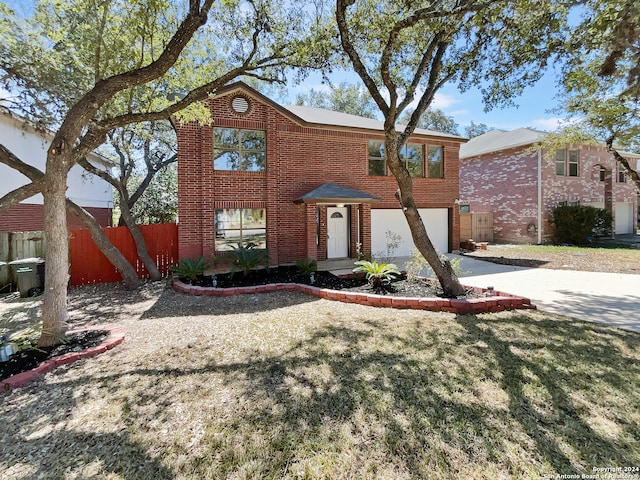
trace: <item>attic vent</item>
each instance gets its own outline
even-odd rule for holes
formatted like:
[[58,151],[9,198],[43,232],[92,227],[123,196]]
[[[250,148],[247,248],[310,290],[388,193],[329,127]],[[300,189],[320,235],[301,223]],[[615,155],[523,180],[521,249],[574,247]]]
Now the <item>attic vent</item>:
[[249,105],[248,101],[245,97],[237,96],[232,99],[231,105],[234,112],[241,114],[247,113],[249,109]]

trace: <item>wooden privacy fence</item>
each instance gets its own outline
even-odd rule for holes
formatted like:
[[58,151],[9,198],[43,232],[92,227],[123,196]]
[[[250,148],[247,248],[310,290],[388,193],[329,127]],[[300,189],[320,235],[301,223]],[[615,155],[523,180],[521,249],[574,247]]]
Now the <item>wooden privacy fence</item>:
[[465,242],[471,239],[477,243],[480,242],[493,242],[493,216],[491,212],[487,213],[460,213],[460,241]]
[[[0,261],[5,262],[9,262],[13,260],[36,257],[43,257],[46,243],[44,237],[44,233],[39,231],[33,232],[0,232]],[[10,269],[6,267],[0,267],[0,291],[4,285],[13,281],[10,273]]]
[[[87,229],[71,229],[69,247],[70,255],[70,285],[80,285],[121,281],[121,275],[96,246]],[[163,276],[168,276],[170,266],[178,262],[178,237],[176,224],[157,224],[140,226],[150,256],[156,263]],[[44,257],[46,242],[43,232],[24,232],[0,233],[0,261],[6,262],[33,257]],[[140,278],[148,278],[148,272],[138,257],[133,238],[126,227],[104,228],[105,235],[120,251],[134,268]],[[11,270],[3,265],[0,269],[0,292],[3,286],[16,282],[11,277]]]
[[[70,241],[71,285],[82,285],[96,283],[118,282],[122,279],[121,275],[96,246],[88,230],[84,229],[70,230]],[[170,266],[176,264],[178,260],[178,233],[176,224],[157,224],[153,225],[141,225],[140,229],[145,240],[149,255],[156,263],[160,271],[164,276],[168,275]],[[120,251],[134,268],[140,278],[148,278],[148,273],[142,262],[138,257],[133,239],[127,227],[104,228],[105,235]]]

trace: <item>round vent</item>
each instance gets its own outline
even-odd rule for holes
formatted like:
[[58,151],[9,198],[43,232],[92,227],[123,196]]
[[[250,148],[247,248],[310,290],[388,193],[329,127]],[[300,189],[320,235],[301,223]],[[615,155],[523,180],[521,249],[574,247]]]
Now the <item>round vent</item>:
[[233,111],[237,113],[242,114],[246,113],[249,109],[249,104],[248,100],[244,97],[240,96],[235,96],[232,100],[231,104]]

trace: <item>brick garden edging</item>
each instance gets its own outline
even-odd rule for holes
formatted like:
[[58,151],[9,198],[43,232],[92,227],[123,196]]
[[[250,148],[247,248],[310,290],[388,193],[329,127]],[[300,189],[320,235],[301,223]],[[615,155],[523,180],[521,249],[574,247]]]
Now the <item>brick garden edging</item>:
[[81,359],[88,358],[112,349],[123,342],[125,337],[124,329],[120,327],[112,325],[105,325],[101,326],[93,326],[80,328],[72,330],[66,333],[74,333],[89,330],[107,330],[110,332],[109,336],[98,345],[76,352],[71,352],[54,357],[41,363],[34,369],[17,374],[0,381],[0,392],[6,392],[26,385],[36,380],[56,367],[74,362]]
[[[425,298],[405,297],[396,297],[355,292],[343,291],[314,287],[306,284],[288,283],[280,283],[246,287],[221,288],[193,286],[184,283],[178,280],[173,280],[173,287],[176,291],[186,294],[200,296],[228,296],[279,291],[289,291],[303,293],[325,299],[371,306],[439,311],[461,314],[471,314],[493,312],[516,309],[536,309],[529,299],[502,292],[494,292],[492,296],[469,299]],[[476,287],[471,288],[478,295],[482,295],[488,290]]]

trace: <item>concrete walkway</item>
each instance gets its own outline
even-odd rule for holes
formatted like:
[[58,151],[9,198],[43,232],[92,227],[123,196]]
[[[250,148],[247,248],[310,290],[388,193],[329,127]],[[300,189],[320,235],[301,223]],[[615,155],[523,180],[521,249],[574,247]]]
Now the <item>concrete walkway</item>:
[[640,275],[529,268],[500,265],[450,253],[449,258],[460,258],[462,273],[460,279],[464,285],[482,287],[492,286],[497,290],[527,297],[541,310],[557,313],[592,322],[604,323],[640,333]]

